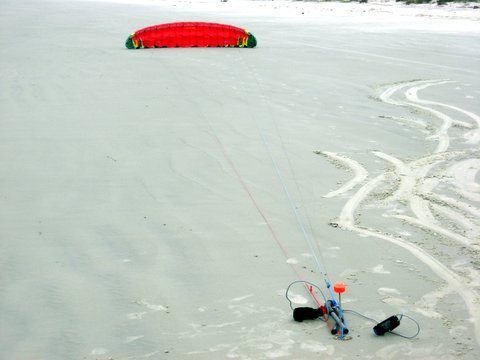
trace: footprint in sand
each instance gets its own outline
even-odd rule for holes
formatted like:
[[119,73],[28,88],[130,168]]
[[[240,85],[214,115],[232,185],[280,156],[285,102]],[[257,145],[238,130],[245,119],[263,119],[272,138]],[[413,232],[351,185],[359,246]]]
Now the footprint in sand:
[[391,272],[387,270],[384,269],[384,265],[382,264],[380,264],[376,266],[367,270],[370,272],[376,274],[390,274]]
[[[169,313],[169,309],[168,306],[164,306],[159,304],[151,304],[146,301],[142,299],[138,301],[134,301],[135,304],[145,307],[152,312],[164,311],[165,313]],[[148,311],[142,311],[138,312],[127,313],[127,318],[131,320],[141,320],[147,313],[148,315]]]
[[108,353],[108,350],[104,348],[95,348],[91,351],[91,355],[102,355]]

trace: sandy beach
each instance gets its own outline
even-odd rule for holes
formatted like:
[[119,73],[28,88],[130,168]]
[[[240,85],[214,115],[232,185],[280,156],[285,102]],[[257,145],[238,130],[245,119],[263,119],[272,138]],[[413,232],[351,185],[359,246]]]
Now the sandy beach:
[[[393,3],[325,3],[290,1],[194,0],[1,0],[0,5],[0,360],[246,359],[478,359],[480,351],[480,10],[467,6],[409,6]],[[373,335],[373,322],[347,311],[348,340],[340,340],[331,335],[324,321],[295,322],[284,292],[292,281],[305,280],[317,284],[328,297],[324,279],[348,285],[341,305],[378,321],[399,313],[417,320],[421,331],[415,339]],[[211,21],[247,28],[259,41],[254,49],[231,48],[125,49],[125,41],[131,33],[146,26],[177,21]],[[314,306],[307,290],[297,283],[290,294],[296,306]],[[415,323],[405,316],[397,330],[408,337],[416,332]]]

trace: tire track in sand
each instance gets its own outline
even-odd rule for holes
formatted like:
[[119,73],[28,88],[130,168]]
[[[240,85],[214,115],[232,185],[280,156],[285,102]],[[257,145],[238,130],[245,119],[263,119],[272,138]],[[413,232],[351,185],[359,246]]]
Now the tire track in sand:
[[339,163],[345,166],[350,169],[354,172],[354,177],[338,189],[334,191],[332,191],[322,197],[329,198],[334,197],[347,192],[355,187],[359,184],[363,182],[368,176],[368,171],[361,165],[356,161],[347,157],[336,154],[336,153],[324,151],[316,151],[313,153],[320,155],[324,155],[335,163]]
[[[437,153],[447,151],[450,145],[450,137],[448,133],[449,129],[454,125],[467,128],[472,128],[471,124],[466,122],[453,119],[448,115],[433,108],[421,104],[417,97],[417,102],[399,100],[393,99],[393,95],[400,90],[415,84],[420,84],[425,88],[428,86],[445,84],[453,81],[447,80],[417,80],[412,82],[399,83],[387,89],[379,96],[381,101],[394,105],[409,107],[429,113],[438,119],[442,121],[441,125],[435,134],[434,134],[427,139],[434,139],[438,141],[438,145],[434,152]],[[416,92],[409,89],[405,93],[408,100],[408,96],[415,98],[412,94],[416,94]],[[445,103],[441,105],[448,106]]]
[[[467,145],[473,145],[480,141],[480,116],[452,105],[420,99],[417,92],[431,86],[450,84],[451,80],[415,80],[390,85],[379,96],[380,100],[388,104],[410,108],[431,116],[423,120],[429,123],[437,123],[436,132],[425,140],[434,139],[438,142],[433,154],[427,155],[406,163],[392,155],[377,151],[371,152],[376,156],[388,162],[394,169],[387,169],[361,186],[344,204],[336,225],[342,229],[352,231],[364,236],[371,236],[394,244],[406,250],[430,268],[436,275],[447,283],[447,292],[460,295],[466,305],[470,317],[474,325],[476,342],[480,344],[480,295],[477,290],[475,279],[448,266],[420,246],[395,235],[390,234],[379,229],[370,228],[356,221],[356,215],[361,213],[361,205],[369,201],[372,194],[393,177],[398,180],[391,194],[384,202],[398,206],[407,205],[414,215],[386,214],[384,216],[404,221],[425,231],[435,233],[453,241],[460,247],[468,248],[474,255],[479,253],[478,242],[446,228],[442,221],[437,221],[438,215],[446,217],[458,227],[478,226],[475,218],[471,221],[465,218],[469,216],[477,217],[480,211],[470,203],[435,193],[435,189],[439,183],[449,182],[455,186],[456,191],[469,201],[473,202],[477,201],[479,184],[475,183],[475,178],[480,169],[477,149],[454,151],[449,150],[452,145],[449,131],[452,126],[471,130],[463,135]],[[332,197],[344,193],[364,181],[359,177],[357,161],[335,154],[335,159],[351,169],[355,174],[354,178],[337,190],[326,194]],[[467,118],[474,123],[455,119],[437,109],[443,108]],[[439,165],[447,166],[448,170],[441,170]],[[327,156],[335,153],[320,152]],[[366,178],[369,172],[365,169]],[[472,229],[474,233],[479,229]]]

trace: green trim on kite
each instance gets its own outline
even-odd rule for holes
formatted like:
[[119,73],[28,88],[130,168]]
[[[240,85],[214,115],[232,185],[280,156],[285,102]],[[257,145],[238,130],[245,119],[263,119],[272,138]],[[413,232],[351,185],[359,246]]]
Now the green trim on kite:
[[250,33],[248,33],[247,45],[245,46],[248,48],[253,48],[257,45],[257,41],[254,35]]
[[127,39],[125,43],[125,46],[129,49],[134,49],[135,47],[133,43],[132,36],[131,34]]

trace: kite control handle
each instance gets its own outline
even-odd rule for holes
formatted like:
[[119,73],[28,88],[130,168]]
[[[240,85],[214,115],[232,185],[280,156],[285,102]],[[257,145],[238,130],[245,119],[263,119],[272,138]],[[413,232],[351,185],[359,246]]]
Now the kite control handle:
[[394,315],[377,324],[373,329],[374,333],[379,336],[383,335],[387,332],[389,332],[393,330],[400,325],[400,321],[397,316]]
[[[332,335],[338,335],[340,340],[346,339],[344,335],[348,335],[349,331],[345,325],[344,312],[348,312],[353,313],[375,323],[373,330],[378,337],[388,333],[408,339],[416,338],[420,332],[420,324],[413,318],[405,314],[396,314],[386,319],[379,323],[379,322],[360,313],[353,310],[342,309],[340,300],[341,296],[346,290],[346,285],[343,283],[334,283],[333,290],[339,295],[339,304],[335,299],[327,300],[320,289],[315,285],[306,281],[294,281],[287,288],[285,295],[290,304],[290,306],[293,311],[293,316],[295,321],[300,322],[307,320],[314,320],[323,316],[330,330]],[[301,283],[308,284],[318,289],[322,295],[325,301],[325,305],[321,305],[317,308],[305,307],[293,308],[292,301],[288,296],[291,286],[297,283]],[[399,326],[404,316],[415,324],[417,328],[416,332],[412,335],[405,335],[392,331]],[[335,322],[333,329],[330,325],[327,317],[332,318]],[[311,287],[308,291],[312,292]]]
[[345,327],[343,313],[340,307],[335,303],[331,300],[326,301],[326,308],[329,316],[333,318],[335,322],[335,326],[331,331],[332,335],[335,335],[339,333],[341,334],[341,336],[348,334],[349,330]]
[[[300,280],[292,282],[287,288],[285,295],[293,311],[293,317],[295,321],[300,322],[307,320],[314,320],[323,317],[333,335],[338,335],[340,339],[344,339],[344,335],[348,334],[349,330],[345,325],[343,311],[340,304],[335,299],[330,283],[327,283],[328,288],[332,296],[331,300],[327,300],[320,288],[314,284],[307,281]],[[317,300],[318,308],[302,307],[294,308],[292,305],[292,301],[289,297],[289,291],[292,285],[297,283],[301,283],[310,285],[309,292],[312,293],[312,286],[318,289],[325,301],[324,305],[320,305]],[[340,300],[341,293],[345,292],[346,287],[344,283],[335,283],[333,289],[338,295]],[[336,324],[333,327],[329,324],[328,318],[332,318]]]
[[325,308],[326,307],[322,306],[318,308],[317,309],[308,307],[303,307],[295,308],[293,311],[293,316],[294,320],[298,322],[302,322],[305,320],[314,320],[324,315],[325,313]]

